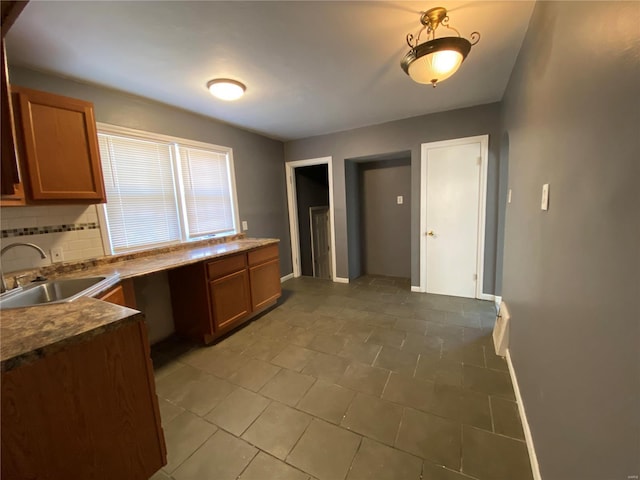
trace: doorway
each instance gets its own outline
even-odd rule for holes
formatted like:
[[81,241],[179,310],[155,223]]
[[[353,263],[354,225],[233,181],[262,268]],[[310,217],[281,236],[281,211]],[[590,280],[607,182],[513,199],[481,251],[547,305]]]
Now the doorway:
[[482,291],[483,280],[486,190],[488,154],[488,135],[423,144],[421,161],[421,246],[420,291],[431,293],[471,298],[486,298]]
[[349,159],[345,163],[345,173],[349,267],[349,276],[351,280],[361,277],[376,277],[381,282],[392,282],[409,288],[411,273],[411,151],[403,151]]
[[[287,184],[293,270],[293,276],[298,277],[302,275],[335,280],[335,235],[333,205],[333,185],[332,178],[331,157],[322,158],[288,162],[285,165]],[[316,212],[325,211],[323,216]]]

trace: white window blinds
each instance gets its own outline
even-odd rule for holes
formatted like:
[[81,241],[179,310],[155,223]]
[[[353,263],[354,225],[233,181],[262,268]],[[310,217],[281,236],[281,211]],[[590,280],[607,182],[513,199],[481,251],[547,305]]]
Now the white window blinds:
[[181,237],[180,223],[178,218],[175,186],[172,168],[172,146],[168,144],[99,133],[98,138],[103,167],[107,200],[106,211],[112,248],[114,252],[130,250],[156,244],[180,241]]
[[195,237],[233,231],[235,227],[228,153],[181,146],[179,149],[187,227],[189,237]]
[[233,156],[230,148],[98,123],[98,135],[108,204],[100,211],[105,214],[100,221],[106,224],[102,228],[104,247],[114,253],[136,250],[169,243],[184,242],[198,237],[235,233],[238,221],[233,170]]

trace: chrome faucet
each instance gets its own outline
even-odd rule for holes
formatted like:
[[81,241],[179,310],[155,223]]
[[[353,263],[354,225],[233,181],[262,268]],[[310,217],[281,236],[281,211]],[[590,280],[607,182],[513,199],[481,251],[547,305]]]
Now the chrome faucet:
[[[23,246],[32,248],[36,250],[40,253],[41,259],[47,258],[46,254],[42,248],[32,243],[19,242],[13,243],[6,246],[0,250],[0,260],[6,251],[19,246]],[[7,291],[7,287],[2,269],[0,264],[0,293],[3,293]]]

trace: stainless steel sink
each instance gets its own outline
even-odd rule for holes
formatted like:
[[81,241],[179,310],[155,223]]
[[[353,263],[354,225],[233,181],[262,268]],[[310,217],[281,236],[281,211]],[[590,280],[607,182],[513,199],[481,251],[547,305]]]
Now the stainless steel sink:
[[15,289],[0,296],[0,310],[14,308],[65,302],[70,302],[82,296],[93,296],[118,283],[119,279],[119,275],[113,275],[109,276],[100,276],[64,279],[57,279],[49,281],[37,282],[23,288]]

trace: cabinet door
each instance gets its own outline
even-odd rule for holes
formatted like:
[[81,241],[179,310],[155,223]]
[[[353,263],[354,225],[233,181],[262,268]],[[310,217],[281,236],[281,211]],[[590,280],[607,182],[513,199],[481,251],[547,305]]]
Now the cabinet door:
[[98,299],[111,303],[131,308],[136,308],[135,293],[132,279],[126,279],[116,286],[101,295]]
[[92,103],[29,89],[18,87],[13,89],[16,93],[18,101],[16,105],[16,126],[20,159],[26,171],[26,187],[29,201],[65,201],[65,203],[99,203],[105,201],[104,187]]
[[233,328],[236,324],[248,316],[251,312],[251,303],[249,289],[249,280],[247,270],[245,269],[210,282],[209,283],[211,314],[212,312],[217,337],[223,331]]
[[271,303],[281,296],[280,268],[278,259],[275,259],[256,266],[250,267],[251,298],[253,310],[257,310]]

